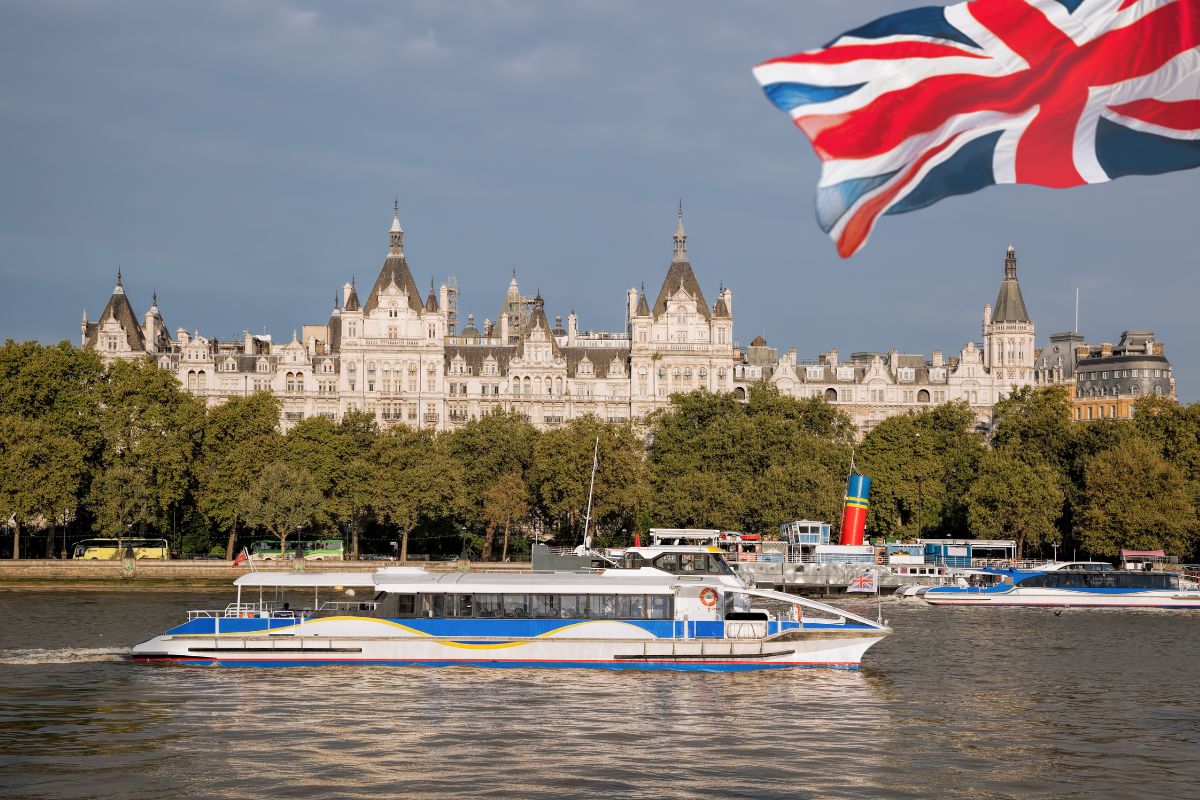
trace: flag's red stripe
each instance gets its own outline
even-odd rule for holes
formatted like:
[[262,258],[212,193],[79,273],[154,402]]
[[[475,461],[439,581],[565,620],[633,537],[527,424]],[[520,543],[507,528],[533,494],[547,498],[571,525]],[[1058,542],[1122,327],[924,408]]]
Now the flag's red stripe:
[[1168,102],[1152,99],[1145,99],[1110,107],[1111,110],[1119,114],[1171,129],[1183,131],[1193,131],[1200,128],[1200,100],[1192,100],[1173,102]]
[[961,48],[924,42],[889,42],[877,44],[859,44],[835,46],[824,50],[799,53],[766,61],[763,65],[784,63],[829,65],[846,63],[863,60],[895,61],[899,59],[956,57],[988,59],[986,54],[968,52]]
[[893,179],[887,188],[863,203],[850,219],[837,240],[838,253],[845,259],[858,250],[866,239],[876,218],[890,206],[898,193],[907,186],[923,165],[952,145],[962,134],[958,134],[936,147],[927,150],[900,175]]

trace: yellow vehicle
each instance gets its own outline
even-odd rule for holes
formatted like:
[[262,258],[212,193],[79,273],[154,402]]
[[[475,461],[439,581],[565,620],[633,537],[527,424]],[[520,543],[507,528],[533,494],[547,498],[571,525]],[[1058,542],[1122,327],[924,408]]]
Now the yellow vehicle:
[[71,558],[85,560],[118,560],[131,552],[133,558],[140,560],[168,560],[170,556],[168,542],[164,539],[126,538],[122,540],[115,538],[85,539],[76,544]]

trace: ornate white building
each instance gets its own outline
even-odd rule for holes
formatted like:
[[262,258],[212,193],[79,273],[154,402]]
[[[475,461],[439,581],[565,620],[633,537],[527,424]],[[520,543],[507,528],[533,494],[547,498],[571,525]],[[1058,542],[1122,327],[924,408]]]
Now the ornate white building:
[[894,350],[886,353],[854,353],[844,361],[834,348],[812,362],[797,361],[795,349],[778,356],[760,336],[753,342],[737,366],[735,376],[739,386],[766,379],[786,395],[797,397],[821,396],[850,416],[859,431],[864,434],[890,416],[926,409],[947,401],[967,401],[982,428],[990,425],[993,405],[1016,388],[1034,383],[1035,327],[1027,312],[1017,278],[1015,247],[1007,248],[1003,278],[994,308],[986,305],[983,312],[982,347],[971,340],[964,344],[956,357],[947,358],[937,349],[930,356],[901,354]]
[[285,344],[245,332],[241,340],[221,341],[179,328],[171,339],[156,300],[140,324],[118,275],[116,287],[97,323],[82,317],[82,345],[96,349],[105,360],[149,357],[176,375],[182,386],[213,404],[258,391],[269,391],[281,399],[284,429],[308,416],[335,418],[354,410],[369,412],[385,427],[398,424],[446,430],[499,409],[521,413],[543,430],[588,414],[617,423],[637,419],[669,402],[670,394],[702,387],[715,391],[732,391],[738,354],[733,341],[732,292],[722,287],[713,306],[709,307],[687,257],[686,240],[680,208],[671,263],[652,308],[643,290],[627,291],[627,328],[618,332],[581,332],[574,312],[550,326],[541,296],[523,297],[513,274],[497,322],[485,321],[481,330],[471,316],[460,334],[455,329],[455,284],[444,284],[422,299],[404,253],[404,233],[395,210],[387,256],[366,299],[361,302],[354,281],[346,284],[326,323],[305,325]]

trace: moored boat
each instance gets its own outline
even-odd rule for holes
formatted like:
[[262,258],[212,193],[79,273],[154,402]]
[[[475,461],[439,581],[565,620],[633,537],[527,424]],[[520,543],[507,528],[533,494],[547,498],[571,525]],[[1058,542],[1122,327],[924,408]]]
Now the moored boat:
[[[886,625],[822,603],[775,592],[732,585],[717,575],[674,575],[649,567],[582,573],[434,573],[416,568],[386,568],[372,574],[249,573],[236,579],[237,600],[221,611],[190,611],[186,622],[133,648],[132,660],[232,666],[276,666],[350,663],[429,666],[558,667],[732,671],[795,667],[858,668],[865,651],[891,631]],[[258,599],[246,602],[243,594],[258,589]]]
[[923,592],[923,600],[934,605],[1033,606],[1068,607],[1142,607],[1200,609],[1200,586],[1174,573],[1116,569],[1106,562],[1062,562],[1029,569],[1005,568],[986,568],[975,571],[980,580],[962,581],[957,585],[931,587]]

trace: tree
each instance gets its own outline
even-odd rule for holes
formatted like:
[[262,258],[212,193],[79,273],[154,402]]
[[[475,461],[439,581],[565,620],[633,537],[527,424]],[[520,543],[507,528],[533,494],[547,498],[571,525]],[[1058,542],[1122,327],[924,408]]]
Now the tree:
[[507,560],[510,526],[528,515],[531,507],[531,500],[529,492],[520,474],[516,472],[510,472],[503,475],[487,489],[484,495],[484,514],[488,524],[483,555],[483,560],[490,560],[492,553],[492,533],[496,527],[503,525],[503,543],[501,560]]
[[1055,523],[1061,512],[1064,497],[1059,477],[1053,468],[1044,463],[1028,464],[1008,451],[993,451],[984,455],[980,461],[978,474],[967,493],[966,504],[970,529],[975,536],[994,539],[1013,538],[1016,542],[1018,558],[1022,558],[1026,547],[1041,549],[1048,544],[1061,542]]
[[647,474],[642,444],[628,425],[613,425],[591,416],[573,419],[565,426],[540,434],[535,445],[530,480],[540,510],[561,534],[573,540],[582,537],[592,472],[593,453],[599,443],[591,513],[592,530],[609,538],[634,526],[640,510],[647,501]]
[[27,419],[14,415],[0,416],[0,519],[13,519],[12,558],[20,558],[20,538],[23,525],[49,522],[74,510],[85,471],[83,448],[71,438],[55,431],[53,426],[44,421]]
[[1078,428],[1071,422],[1071,406],[1069,390],[1062,385],[1042,388],[1022,387],[997,403],[993,411],[994,422],[991,443],[995,449],[1006,449],[1027,463],[1033,464],[1039,461],[1049,464],[1064,475],[1068,473],[1070,450]]
[[1169,555],[1183,556],[1191,553],[1196,543],[1197,514],[1188,486],[1179,470],[1168,462],[1150,445],[1140,439],[1129,439],[1093,457],[1086,465],[1081,509],[1076,517],[1080,544],[1090,553],[1113,557],[1123,548],[1142,550],[1162,549]]
[[446,439],[428,431],[397,428],[380,436],[370,451],[374,469],[370,490],[371,504],[379,517],[386,519],[401,530],[400,558],[407,561],[409,536],[421,520],[455,515],[462,508],[462,487],[459,466],[450,456]]
[[261,473],[240,496],[244,522],[250,526],[266,528],[279,539],[281,554],[287,554],[286,540],[289,533],[317,521],[321,516],[322,495],[311,473],[306,470],[298,469],[280,461],[276,461],[266,466]]
[[470,421],[446,438],[449,451],[461,470],[464,506],[464,519],[468,527],[476,530],[485,529],[485,557],[490,556],[493,529],[486,512],[486,493],[505,475],[516,475],[525,480],[533,459],[533,450],[540,433],[522,416],[517,414],[497,413]]
[[279,401],[265,391],[242,398],[236,397],[219,406],[209,409],[204,427],[201,451],[197,472],[196,496],[198,508],[211,525],[227,534],[226,557],[233,559],[239,520],[245,522],[241,510],[241,494],[258,476],[265,465],[275,461],[282,445],[282,437],[277,428],[279,417]]
[[368,488],[370,469],[366,456],[377,433],[373,419],[367,415],[351,412],[339,425],[324,417],[310,417],[297,424],[285,437],[280,458],[295,467],[306,469],[312,474],[323,497],[322,510],[323,516],[340,527],[347,526],[351,529],[351,553],[357,555],[358,520],[370,502]]
[[147,360],[117,361],[111,365],[105,380],[99,386],[99,427],[102,441],[98,473],[91,488],[89,502],[104,532],[121,535],[128,525],[163,529],[167,526],[170,510],[190,492],[194,483],[194,466],[204,430],[205,409],[201,400],[183,391],[173,376]]

